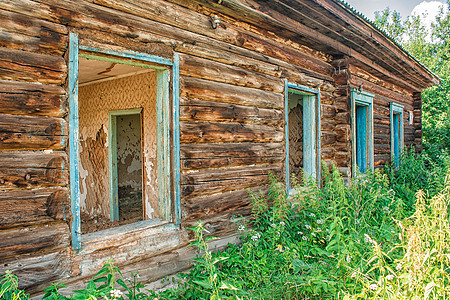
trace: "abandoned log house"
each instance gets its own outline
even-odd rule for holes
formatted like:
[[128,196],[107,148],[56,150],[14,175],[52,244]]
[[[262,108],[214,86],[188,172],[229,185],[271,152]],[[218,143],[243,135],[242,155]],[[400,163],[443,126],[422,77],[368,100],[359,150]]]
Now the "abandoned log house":
[[111,257],[126,275],[139,269],[142,281],[151,282],[189,268],[195,250],[187,246],[192,237],[185,228],[202,220],[214,236],[222,237],[212,245],[218,248],[236,240],[232,216],[249,214],[248,190],[266,189],[269,170],[288,184],[290,174],[313,176],[320,180],[320,163],[335,161],[343,176],[350,177],[396,159],[404,146],[421,150],[421,90],[439,83],[439,79],[380,31],[367,19],[339,0],[75,0],[2,0],[0,7],[0,274],[9,269],[19,276],[20,285],[31,293],[39,292],[53,282],[63,282],[74,289],[96,272]]

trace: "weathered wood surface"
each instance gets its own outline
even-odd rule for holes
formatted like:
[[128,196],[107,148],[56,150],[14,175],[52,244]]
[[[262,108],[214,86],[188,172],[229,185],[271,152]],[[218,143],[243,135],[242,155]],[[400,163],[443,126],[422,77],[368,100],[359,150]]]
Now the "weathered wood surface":
[[0,10],[0,18],[3,22],[0,22],[0,47],[15,48],[13,49],[56,55],[62,55],[66,49],[68,31],[66,26],[50,22],[33,17],[21,14],[3,10]]
[[4,273],[6,270],[10,270],[14,274],[18,276],[19,286],[20,289],[26,288],[28,293],[42,293],[43,289],[48,287],[50,282],[60,282],[61,280],[69,275],[69,249],[66,247],[52,252],[43,254],[38,252],[33,255],[26,254],[3,260],[0,266],[0,273]]
[[183,98],[180,101],[180,120],[185,121],[199,121],[222,122],[247,123],[248,124],[267,125],[280,126],[284,123],[283,111],[279,110],[245,106],[233,104],[223,103],[210,101],[194,100]]
[[59,85],[63,84],[66,76],[67,68],[66,63],[63,57],[18,50],[2,47],[0,47],[0,79],[35,82],[39,82],[45,84],[52,84]]
[[55,248],[67,248],[70,244],[70,230],[67,223],[60,222],[56,223],[37,225],[21,228],[15,228],[7,230],[0,230],[0,249],[3,249],[0,253],[0,261],[4,261],[23,254],[38,252],[49,252],[54,251]]
[[6,80],[0,80],[0,113],[7,114],[30,115],[43,115],[47,116],[60,117],[66,115],[66,92],[62,87],[57,86]]
[[190,55],[182,55],[180,57],[180,75],[193,77],[237,85],[239,86],[243,86],[281,93],[284,91],[284,82],[282,79],[269,76],[260,73],[235,66],[231,66],[226,64],[211,61],[211,60],[201,58]]
[[0,210],[2,213],[0,216],[0,227],[4,228],[23,225],[44,223],[58,220],[62,220],[69,217],[70,211],[69,197],[67,188],[39,188],[41,189],[23,190],[0,191]]
[[269,186],[258,186],[249,188],[232,190],[219,193],[191,198],[187,198],[183,203],[183,213],[185,216],[184,221],[187,222],[190,220],[203,219],[208,216],[221,214],[229,211],[233,211],[237,209],[248,208],[250,205],[251,198],[249,197],[249,193],[259,194],[260,192],[265,193],[269,190]]
[[228,166],[234,166],[267,163],[273,163],[283,161],[285,154],[285,146],[281,143],[222,143],[218,144],[181,144],[182,169],[193,169],[212,168]]
[[181,77],[181,96],[186,97],[190,99],[210,101],[221,102],[263,108],[282,109],[284,106],[284,98],[283,94],[260,90],[258,89],[242,87],[200,79],[189,77]]
[[181,183],[182,196],[185,198],[224,192],[226,191],[264,185],[268,183],[269,179],[268,175],[269,171],[278,176],[280,175],[283,167],[283,163],[277,163],[275,164],[268,164],[223,168],[186,171],[182,172]]
[[180,122],[180,129],[181,135],[180,139],[181,143],[199,143],[222,142],[281,142],[284,137],[284,129],[279,127],[260,125],[233,123],[194,122],[182,121],[184,122]]
[[38,151],[0,151],[0,188],[30,188],[38,186],[64,186],[68,184],[68,169],[67,154],[63,151],[48,152]]
[[18,149],[23,150],[28,149],[32,150],[45,149],[63,149],[66,143],[68,128],[66,121],[61,118],[37,116],[36,117],[28,116],[12,115],[0,114],[0,150],[13,150]]

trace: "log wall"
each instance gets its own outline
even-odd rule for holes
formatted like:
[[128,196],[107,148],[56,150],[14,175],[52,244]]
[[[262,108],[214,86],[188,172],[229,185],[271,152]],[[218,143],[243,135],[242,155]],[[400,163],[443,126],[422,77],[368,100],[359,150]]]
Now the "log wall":
[[[0,273],[10,269],[19,275],[21,286],[32,293],[37,293],[54,281],[63,281],[74,287],[97,271],[106,258],[113,258],[125,274],[141,268],[141,276],[150,281],[189,268],[188,259],[196,253],[187,246],[191,237],[184,228],[202,220],[214,236],[228,237],[216,242],[219,248],[234,240],[235,227],[232,216],[249,214],[248,190],[267,189],[269,171],[283,178],[285,153],[284,80],[314,89],[321,89],[321,157],[327,164],[334,160],[345,177],[351,174],[350,88],[362,86],[374,95],[375,159],[377,166],[389,160],[389,101],[395,101],[405,106],[405,118],[410,110],[414,111],[414,124],[410,127],[405,120],[405,144],[420,147],[421,128],[420,111],[420,96],[379,78],[348,62],[346,58],[332,56],[323,51],[315,50],[285,36],[254,25],[195,2],[155,0],[151,1],[97,0],[64,1],[54,0],[6,0],[0,2],[0,118],[0,236]],[[136,51],[169,58],[178,52],[180,59],[181,200],[182,216],[181,230],[169,224],[150,225],[146,228],[121,227],[82,239],[83,249],[77,254],[71,247],[67,133],[67,52],[69,31],[78,33],[81,44],[118,51]],[[212,29],[210,17],[216,13],[222,21],[217,29]]]

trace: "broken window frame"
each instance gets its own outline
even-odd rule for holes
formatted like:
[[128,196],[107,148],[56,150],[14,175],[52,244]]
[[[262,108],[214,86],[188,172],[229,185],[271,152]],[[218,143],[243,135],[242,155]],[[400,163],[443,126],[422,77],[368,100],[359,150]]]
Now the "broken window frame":
[[[71,224],[72,242],[72,249],[81,250],[80,186],[79,179],[79,164],[80,158],[79,145],[78,85],[79,57],[83,57],[106,60],[111,60],[148,68],[155,69],[157,74],[157,107],[162,109],[157,109],[158,140],[162,146],[158,149],[158,165],[159,195],[159,203],[165,207],[162,211],[163,219],[179,226],[181,222],[181,204],[180,197],[181,193],[180,180],[180,149],[179,106],[179,57],[175,52],[173,60],[148,54],[131,51],[123,52],[93,48],[88,46],[79,45],[78,34],[70,32],[69,37],[68,82],[69,95],[69,153],[71,210],[72,220]],[[172,99],[168,92],[169,84],[172,84]],[[170,109],[172,109],[172,125],[171,122]],[[146,221],[142,222],[142,226],[146,226]],[[171,139],[170,130],[173,130]],[[172,108],[169,106],[172,100]],[[153,223],[155,220],[147,220]]]
[[373,130],[373,101],[374,95],[370,93],[356,89],[357,88],[351,88],[351,120],[352,142],[352,176],[354,177],[358,174],[357,153],[358,148],[357,147],[356,135],[357,131],[356,124],[356,106],[363,106],[367,107],[367,129],[366,127],[367,135],[367,145],[366,149],[362,149],[367,153],[367,162],[366,171],[371,170],[373,171],[374,165],[374,153]]
[[[290,185],[289,149],[289,92],[303,95],[303,167],[305,175],[313,177],[320,183],[320,166],[321,162],[320,147],[321,128],[320,123],[321,116],[320,111],[320,89],[318,90],[312,89],[308,87],[291,83],[285,80],[285,150],[286,154],[285,159],[285,183],[288,194],[295,192]],[[306,130],[309,128],[314,128],[314,130]],[[315,116],[312,119],[311,115]]]
[[[390,102],[390,133],[391,155],[391,160],[394,165],[398,167],[401,153],[404,147],[404,137],[403,114],[403,110],[404,106],[394,102]],[[397,134],[395,131],[396,127],[395,129],[394,115],[398,115],[399,120],[399,125]],[[397,157],[395,154],[395,140],[398,135],[398,143],[399,147]]]

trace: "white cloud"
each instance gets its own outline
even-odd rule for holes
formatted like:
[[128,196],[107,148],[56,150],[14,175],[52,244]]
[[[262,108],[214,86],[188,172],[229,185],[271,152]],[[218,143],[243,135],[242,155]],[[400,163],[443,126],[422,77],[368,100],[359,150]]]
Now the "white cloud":
[[444,12],[448,12],[448,8],[449,10],[447,3],[445,3],[438,1],[424,1],[414,7],[411,13],[412,16],[420,16],[422,22],[427,29],[431,28],[431,24],[435,21],[436,17],[440,12],[443,8]]

